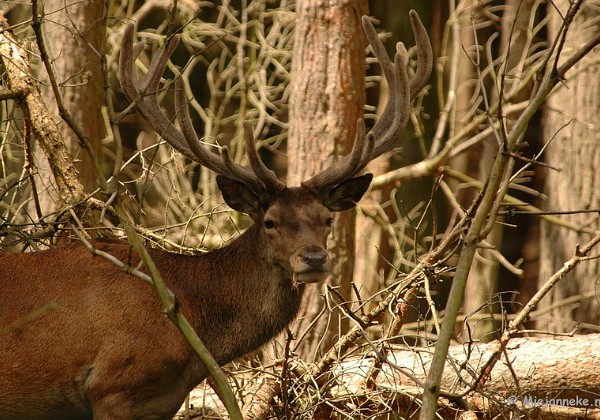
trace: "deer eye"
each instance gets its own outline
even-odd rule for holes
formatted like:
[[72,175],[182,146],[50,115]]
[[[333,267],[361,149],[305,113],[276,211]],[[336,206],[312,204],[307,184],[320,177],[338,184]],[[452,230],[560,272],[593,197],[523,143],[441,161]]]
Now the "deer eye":
[[326,220],[326,225],[329,227],[331,227],[333,223],[333,219],[332,217],[328,217]]
[[264,221],[264,227],[267,229],[272,229],[276,227],[275,222],[272,220],[268,219]]

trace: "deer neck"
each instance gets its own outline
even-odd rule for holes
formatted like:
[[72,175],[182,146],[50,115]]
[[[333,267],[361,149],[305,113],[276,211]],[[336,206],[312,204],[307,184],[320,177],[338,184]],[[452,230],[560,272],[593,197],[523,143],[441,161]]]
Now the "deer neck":
[[273,262],[266,251],[268,248],[260,228],[255,224],[229,245],[221,249],[213,251],[199,258],[194,277],[197,280],[194,285],[193,302],[186,302],[191,307],[190,314],[195,320],[194,324],[200,336],[214,356],[221,364],[263,345],[289,324],[297,314],[305,285],[293,286],[291,273]]

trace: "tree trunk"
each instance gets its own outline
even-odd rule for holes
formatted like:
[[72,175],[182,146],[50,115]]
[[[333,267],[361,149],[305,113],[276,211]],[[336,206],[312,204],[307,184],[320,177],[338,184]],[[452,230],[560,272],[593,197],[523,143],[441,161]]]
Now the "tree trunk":
[[[49,56],[66,110],[88,139],[94,153],[98,156],[101,150],[101,141],[105,132],[100,110],[104,99],[100,54],[104,50],[102,31],[103,2],[98,0],[77,1],[73,0],[48,0],[43,3],[45,18],[42,22],[43,33]],[[71,154],[76,161],[81,181],[88,191],[92,191],[96,186],[96,170],[92,164],[89,153],[84,149],[71,128],[60,118],[56,98],[47,76],[43,76],[42,94],[51,114],[56,116],[56,122]],[[34,148],[34,162],[39,174],[35,179],[37,186],[42,213],[47,214],[60,206],[54,180],[44,153],[38,148]]]
[[[462,397],[443,402],[437,414],[444,419],[464,418],[461,414],[478,412],[478,416],[472,418],[543,418],[600,418],[600,400],[597,396],[600,389],[600,380],[596,367],[600,360],[600,335],[595,334],[584,337],[536,338],[513,338],[504,349],[499,349],[499,342],[484,343],[468,346],[452,346],[449,350],[449,356],[455,360],[454,367],[445,369],[440,385],[444,391],[461,394],[479,380],[474,392],[467,392]],[[430,366],[432,355],[430,349],[407,349],[400,347],[391,351],[386,358],[394,365],[384,364],[376,379],[376,391],[368,386],[367,378],[377,358],[365,356],[344,360],[333,373],[330,398],[335,401],[351,400],[363,402],[362,406],[373,410],[372,416],[393,406],[393,411],[404,418],[414,418],[419,405],[414,402],[421,397],[421,385]],[[503,353],[498,364],[486,375],[484,371],[487,362],[498,349]]]
[[[367,11],[366,2],[362,0],[350,1],[330,0],[325,2],[317,0],[301,0],[296,3],[297,19],[292,65],[292,80],[290,106],[290,130],[288,144],[288,185],[295,185],[324,169],[337,159],[350,151],[355,134],[357,118],[362,117],[365,100],[365,77],[364,64],[366,43],[360,20]],[[326,304],[320,295],[324,292],[323,285],[310,285],[307,289],[299,320],[293,327],[296,338],[310,329],[295,349],[303,360],[312,360],[321,348],[327,345],[334,336],[344,330],[337,313],[327,314],[315,320]],[[352,278],[354,251],[354,212],[344,212],[336,217],[330,247],[332,259],[334,263],[333,274],[326,283],[339,288],[339,292],[347,299]]]
[[[500,360],[487,376],[482,374],[488,360],[499,350],[497,342],[452,346],[448,352],[455,361],[452,367],[445,370],[440,385],[446,391],[455,393],[461,397],[442,400],[437,413],[440,419],[500,418],[555,419],[600,419],[600,377],[596,368],[600,362],[600,335],[593,334],[585,337],[531,338],[513,338],[501,352]],[[361,354],[341,361],[334,370],[321,394],[308,392],[298,395],[302,409],[319,405],[313,418],[389,418],[391,412],[400,418],[417,418],[422,389],[414,380],[422,384],[431,362],[431,349],[390,346],[386,358],[392,363],[385,363],[376,369],[377,375],[373,376],[373,367],[379,363],[367,349]],[[246,402],[244,419],[266,419],[270,411],[273,395],[280,390],[279,384],[268,384],[269,379],[260,379],[244,393]],[[194,420],[206,413],[225,415],[225,409],[211,390],[198,387],[191,395],[190,404],[197,408],[189,414]],[[480,383],[470,392],[464,393],[477,379]],[[183,408],[176,418],[183,418]],[[338,411],[332,413],[332,406]]]
[[[600,208],[600,191],[597,179],[600,167],[600,84],[597,79],[600,69],[600,50],[596,48],[579,62],[568,74],[568,78],[551,96],[544,110],[543,118],[544,140],[550,143],[546,154],[548,165],[561,170],[546,170],[545,192],[548,196],[545,206],[546,210],[554,212],[595,209]],[[597,212],[563,215],[559,217],[582,227],[581,231],[575,231],[543,221],[541,227],[539,284],[544,283],[552,272],[556,271],[571,255],[577,244],[584,242],[590,237],[589,232],[600,228],[600,222]],[[593,292],[594,297],[598,294],[598,276],[600,265],[599,259],[591,259],[574,270],[550,292],[541,305],[546,306],[558,304],[567,297]],[[600,305],[597,298],[585,299],[579,306],[560,306],[552,310],[550,319],[546,322],[540,322],[539,327],[553,331],[570,331],[580,322],[600,324]],[[598,1],[584,2],[568,33],[562,57],[567,58],[571,53],[598,33]],[[552,18],[549,28],[549,41],[553,40],[563,21],[553,7],[549,7]],[[561,0],[554,3],[564,17],[569,1]]]
[[[496,256],[501,251],[504,238],[504,225],[500,217],[486,240],[488,245],[479,249],[474,260],[469,276],[465,292],[464,305],[466,315],[478,312],[484,315],[498,310],[493,305],[498,287],[500,265]],[[502,19],[500,49],[500,56],[505,58],[499,78],[506,76],[504,80],[504,93],[510,91],[514,84],[521,82],[521,76],[523,69],[523,59],[527,53],[531,14],[535,0],[506,0]],[[482,182],[488,177],[498,150],[498,142],[495,135],[491,135],[484,141],[480,157],[479,178]],[[473,339],[490,339],[498,324],[490,320],[478,320],[470,322]],[[508,115],[505,122],[506,130],[510,131],[513,122],[517,119],[519,115]],[[492,103],[500,101],[498,89],[490,89],[490,96]],[[512,101],[525,100],[529,93],[525,88],[522,93]],[[480,40],[480,46],[485,43]]]

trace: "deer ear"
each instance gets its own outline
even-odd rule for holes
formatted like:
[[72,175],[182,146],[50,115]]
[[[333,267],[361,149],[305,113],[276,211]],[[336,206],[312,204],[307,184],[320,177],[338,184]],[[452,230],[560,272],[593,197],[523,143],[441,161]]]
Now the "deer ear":
[[324,205],[331,211],[334,212],[347,210],[353,208],[362,197],[367,190],[373,177],[373,175],[369,173],[364,175],[346,180],[330,190],[322,200]]
[[257,195],[243,183],[223,175],[217,175],[216,179],[218,187],[221,192],[226,203],[234,210],[248,214],[253,220],[257,217],[262,207],[261,203]]

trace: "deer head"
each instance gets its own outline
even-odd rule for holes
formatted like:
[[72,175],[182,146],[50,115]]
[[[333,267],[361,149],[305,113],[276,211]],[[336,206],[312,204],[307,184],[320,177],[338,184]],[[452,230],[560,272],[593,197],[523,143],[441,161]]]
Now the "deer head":
[[407,52],[401,43],[397,44],[394,62],[390,60],[369,19],[364,16],[362,21],[368,40],[381,66],[390,90],[390,98],[380,119],[366,136],[364,121],[359,119],[352,151],[327,169],[302,182],[300,186],[288,188],[261,160],[256,149],[252,126],[248,122],[244,123],[244,139],[250,169],[232,161],[227,147],[221,147],[219,155],[203,147],[193,127],[188,109],[185,87],[181,77],[175,77],[175,99],[178,128],[161,111],[157,97],[161,78],[169,58],[179,43],[179,36],[172,36],[156,53],[145,76],[135,80],[133,73],[134,60],[143,47],[139,44],[133,45],[134,25],[129,25],[125,31],[119,66],[121,84],[125,95],[153,129],[173,147],[184,155],[218,174],[217,183],[225,201],[233,209],[248,214],[269,240],[273,261],[292,273],[297,281],[312,282],[321,280],[327,272],[330,261],[326,251],[326,239],[331,227],[331,212],[343,211],[354,207],[366,191],[372,178],[371,174],[357,176],[370,161],[392,149],[409,120],[411,99],[422,89],[429,77],[432,65],[432,54],[428,36],[416,13],[411,10],[410,17],[417,44],[418,64],[415,74],[410,81],[407,72]]

